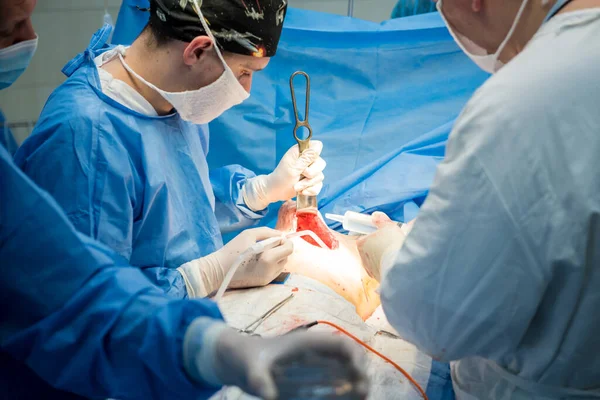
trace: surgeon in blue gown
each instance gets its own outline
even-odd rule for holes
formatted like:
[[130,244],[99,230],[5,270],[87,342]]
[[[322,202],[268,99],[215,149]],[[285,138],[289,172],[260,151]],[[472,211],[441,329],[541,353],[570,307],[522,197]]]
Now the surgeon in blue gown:
[[[223,247],[221,232],[253,226],[264,215],[269,204],[294,197],[297,192],[316,195],[322,187],[324,162],[320,157],[322,143],[311,140],[311,147],[300,155],[297,146],[291,147],[272,174],[257,176],[237,164],[209,171],[206,158],[209,148],[207,123],[248,97],[253,73],[266,67],[276,50],[286,11],[286,3],[278,0],[261,1],[261,18],[253,18],[242,2],[230,0],[210,0],[202,2],[201,10],[194,10],[191,0],[183,10],[179,0],[152,0],[150,22],[131,47],[110,47],[105,44],[111,30],[107,25],[95,35],[88,49],[70,62],[63,70],[69,79],[50,96],[34,131],[15,156],[16,163],[38,184],[53,195],[78,230],[103,242],[144,271],[151,280],[177,298],[206,296],[218,288],[237,254],[247,249],[248,241],[265,239],[275,234],[264,230],[248,230]],[[281,245],[241,267],[231,283],[234,288],[269,284],[282,270],[286,258],[292,251],[291,241],[282,241]]]
[[380,230],[360,241],[361,253],[371,274],[381,281],[381,301],[387,318],[401,335],[437,360],[451,361],[452,379],[457,399],[600,399],[600,290],[600,175],[598,165],[600,150],[600,73],[600,1],[578,0],[487,0],[472,8],[473,1],[437,0],[437,7],[460,48],[480,67],[493,75],[473,96],[458,119],[449,138],[446,155],[410,233],[405,237],[401,229],[388,221]]
[[0,146],[3,146],[10,154],[14,154],[18,146],[16,141],[9,127],[5,117],[1,109],[0,111]]
[[[342,358],[354,366],[354,378],[360,386],[365,376],[361,351],[336,338],[303,334],[268,340],[247,337],[227,328],[216,305],[208,300],[173,300],[150,283],[138,268],[129,267],[122,258],[101,244],[77,232],[54,200],[31,181],[14,165],[8,152],[0,146],[0,309],[0,397],[4,399],[80,399],[86,398],[153,399],[206,399],[222,385],[238,385],[246,392],[270,399],[276,395],[270,370],[273,362],[281,357],[294,359],[298,356],[304,359],[307,349]],[[36,0],[7,0],[0,3],[0,30],[10,33],[0,37],[0,80],[4,88],[10,86],[26,68],[36,48],[37,38],[30,19]]]
[[391,18],[398,18],[422,14],[436,11],[435,10],[435,2],[432,0],[398,0],[392,12]]
[[170,300],[157,288],[153,287],[139,269],[128,267],[123,259],[108,249],[77,232],[50,196],[39,189],[14,166],[8,153],[0,147],[0,269],[3,275],[0,285],[2,304],[0,311],[0,389],[3,398],[18,399],[50,398],[75,399],[84,397],[155,398],[187,398],[208,397],[214,390],[208,384],[189,380],[184,372],[181,345],[188,326],[197,318],[208,318],[215,323],[223,318],[215,305],[207,300]]
[[0,397],[8,399],[72,399],[95,398],[188,400],[208,398],[223,385],[238,386],[248,393],[271,400],[275,394],[271,373],[272,363],[281,358],[306,360],[305,354],[311,351],[341,358],[353,366],[352,379],[366,391],[366,376],[362,351],[341,338],[304,333],[273,339],[259,339],[241,334],[225,325],[216,304],[206,299],[188,300],[172,299],[150,283],[139,269],[128,266],[124,260],[109,249],[76,231],[55,201],[32,182],[12,163],[10,155],[0,146],[0,300]]

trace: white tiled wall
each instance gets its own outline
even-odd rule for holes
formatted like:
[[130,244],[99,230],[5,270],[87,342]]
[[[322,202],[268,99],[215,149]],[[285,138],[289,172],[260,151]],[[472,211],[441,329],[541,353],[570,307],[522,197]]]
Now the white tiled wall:
[[[35,121],[52,90],[65,79],[60,70],[72,57],[86,48],[91,36],[102,24],[106,4],[114,20],[116,20],[121,0],[39,0],[33,16],[33,23],[40,38],[38,50],[29,68],[13,86],[0,92],[0,107],[10,123],[17,123]],[[388,18],[397,0],[354,0],[354,17],[378,22]],[[348,15],[348,0],[288,0],[291,7],[308,9],[343,15]],[[18,142],[22,142],[30,132],[30,124],[13,130]]]

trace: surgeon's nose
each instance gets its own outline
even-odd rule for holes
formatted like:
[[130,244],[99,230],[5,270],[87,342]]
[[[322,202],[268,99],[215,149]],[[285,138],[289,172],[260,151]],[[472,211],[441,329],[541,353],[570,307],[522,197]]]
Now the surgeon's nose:
[[246,92],[250,93],[250,92],[252,85],[252,81],[253,75],[248,75],[250,76],[245,76],[244,78],[240,79],[240,83],[245,90]]
[[15,35],[13,41],[14,39],[13,45],[25,41],[35,39],[37,36],[30,17],[28,19],[21,24],[23,25],[19,27]]

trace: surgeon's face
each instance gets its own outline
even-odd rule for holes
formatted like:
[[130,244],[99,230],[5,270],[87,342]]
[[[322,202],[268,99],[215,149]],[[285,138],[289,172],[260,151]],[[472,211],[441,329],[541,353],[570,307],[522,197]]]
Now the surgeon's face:
[[[206,36],[199,36],[189,43],[177,42],[173,46],[181,46],[180,51],[183,51],[183,61],[188,72],[187,77],[182,76],[182,82],[180,87],[173,87],[171,91],[196,90],[209,85],[217,80],[223,73],[225,69],[212,40]],[[263,57],[261,58],[231,53],[224,51],[223,58],[237,79],[247,92],[249,93],[252,86],[252,78],[255,72],[262,70],[269,64],[269,57]],[[162,89],[169,90],[167,87]]]
[[[442,11],[448,22],[455,31],[460,34],[465,36],[476,44],[485,49],[489,53],[494,53],[507,35],[512,25],[519,8],[524,0],[443,0],[442,7]],[[433,0],[437,2],[440,0]]]
[[30,18],[38,0],[0,0],[0,50],[23,41],[35,39],[36,35]]
[[[216,81],[223,73],[225,69],[212,40],[206,36],[199,36],[188,44],[180,42],[174,46],[182,46],[183,56],[183,61],[189,68],[189,78],[182,78],[187,82],[183,86],[172,91],[195,90],[208,85]],[[235,76],[246,91],[250,92],[254,73],[263,69],[268,65],[270,58],[265,57],[261,58],[236,54],[228,52],[223,52],[223,58]]]

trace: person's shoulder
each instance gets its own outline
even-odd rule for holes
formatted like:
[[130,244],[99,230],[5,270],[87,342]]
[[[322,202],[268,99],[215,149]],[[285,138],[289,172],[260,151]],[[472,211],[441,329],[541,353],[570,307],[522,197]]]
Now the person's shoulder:
[[[543,26],[520,53],[482,86],[480,94],[497,103],[503,102],[508,110],[521,115],[518,111],[525,109],[529,113],[537,113],[536,117],[552,116],[557,107],[568,108],[583,100],[582,96],[598,97],[597,89],[600,85],[600,76],[597,72],[597,67],[600,63],[600,48],[595,40],[584,40],[588,36],[600,35],[600,11],[596,12],[570,13],[558,16]],[[590,18],[596,23],[589,25],[586,21]]]
[[103,107],[102,101],[97,92],[86,78],[78,75],[73,75],[55,89],[49,97],[42,112],[42,117],[51,113],[56,120],[61,123],[69,121],[87,120],[97,114]]
[[103,153],[110,153],[117,156],[127,156],[120,145],[106,145],[106,143],[113,143],[117,140],[105,140],[106,135],[114,134],[105,104],[97,95],[92,88],[80,81],[74,82],[68,79],[49,98],[31,135],[24,142],[15,155],[15,161],[22,167],[27,160],[36,155],[40,156],[51,154],[51,158],[62,157],[64,162],[68,162],[72,158],[84,164],[92,163],[101,146]]
[[535,146],[536,137],[540,135],[541,119],[546,118],[547,105],[550,101],[547,97],[537,92],[538,82],[524,77],[530,74],[529,67],[511,62],[487,80],[473,95],[464,107],[455,124],[449,138],[446,149],[446,159],[463,163],[471,168],[478,167],[497,174],[510,173],[510,166],[514,164]]
[[[470,132],[473,139],[485,140],[487,144],[496,140],[518,142],[523,140],[534,139],[541,140],[540,135],[546,135],[558,129],[561,121],[572,120],[575,124],[581,120],[580,115],[600,115],[595,109],[600,96],[596,89],[600,86],[600,75],[593,70],[600,64],[600,47],[592,43],[572,42],[575,38],[581,36],[580,32],[563,32],[556,34],[556,28],[550,26],[536,35],[524,50],[480,87],[466,105],[456,126],[464,128],[471,127],[477,129]],[[464,131],[462,135],[467,135],[468,129],[458,129]]]
[[86,137],[92,134],[92,128],[95,123],[99,105],[94,102],[92,97],[86,95],[82,96],[81,94],[86,94],[84,89],[79,88],[71,90],[64,87],[70,83],[66,82],[53,93],[52,93],[42,111],[30,138],[38,141],[57,140],[68,143],[74,141],[76,136],[80,138]]

